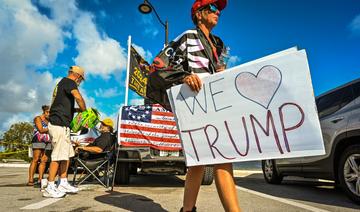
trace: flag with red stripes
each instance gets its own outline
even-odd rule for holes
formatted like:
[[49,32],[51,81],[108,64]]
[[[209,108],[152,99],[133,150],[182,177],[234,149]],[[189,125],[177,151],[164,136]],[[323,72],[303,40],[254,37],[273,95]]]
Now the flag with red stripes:
[[161,150],[176,151],[181,149],[180,140],[173,113],[169,112],[158,104],[152,105],[126,106],[122,106],[121,116],[119,122],[119,141],[122,146],[146,146]]

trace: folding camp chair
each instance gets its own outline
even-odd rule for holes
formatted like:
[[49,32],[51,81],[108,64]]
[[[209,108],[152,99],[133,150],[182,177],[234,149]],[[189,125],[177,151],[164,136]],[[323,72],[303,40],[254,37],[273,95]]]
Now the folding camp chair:
[[[114,135],[114,142],[112,147],[110,151],[106,151],[101,153],[93,153],[81,151],[74,157],[74,163],[73,168],[74,172],[73,181],[73,185],[78,185],[82,184],[86,180],[92,177],[98,182],[106,188],[110,187],[109,186],[110,179],[113,175],[114,153],[114,144],[116,140]],[[76,178],[79,173],[79,169],[82,171],[79,178],[77,180]]]

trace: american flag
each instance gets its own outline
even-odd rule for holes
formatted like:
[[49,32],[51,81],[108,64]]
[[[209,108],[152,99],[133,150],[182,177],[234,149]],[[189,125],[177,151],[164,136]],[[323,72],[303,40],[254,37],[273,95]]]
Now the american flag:
[[174,151],[181,150],[180,140],[173,113],[169,112],[158,104],[152,105],[126,106],[122,106],[121,116],[119,122],[119,141],[121,146],[146,146],[161,150]]

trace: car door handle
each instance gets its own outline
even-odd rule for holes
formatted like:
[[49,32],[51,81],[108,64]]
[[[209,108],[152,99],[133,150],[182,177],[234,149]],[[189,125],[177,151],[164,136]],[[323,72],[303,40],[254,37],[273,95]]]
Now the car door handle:
[[344,119],[344,117],[337,117],[331,120],[332,123],[336,123]]

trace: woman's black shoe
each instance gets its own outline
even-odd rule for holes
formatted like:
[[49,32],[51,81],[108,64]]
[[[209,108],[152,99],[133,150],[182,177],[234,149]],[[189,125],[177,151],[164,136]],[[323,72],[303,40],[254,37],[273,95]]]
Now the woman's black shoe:
[[183,208],[180,209],[180,212],[196,212],[197,211],[195,206],[194,206],[191,211],[183,211]]

